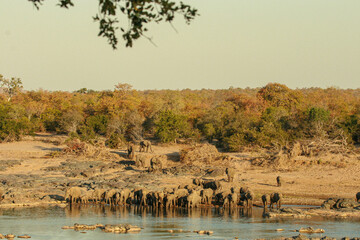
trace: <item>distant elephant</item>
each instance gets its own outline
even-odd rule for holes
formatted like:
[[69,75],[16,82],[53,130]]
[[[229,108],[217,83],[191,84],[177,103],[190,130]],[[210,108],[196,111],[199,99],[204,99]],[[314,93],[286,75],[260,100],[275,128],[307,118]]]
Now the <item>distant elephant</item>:
[[111,205],[115,205],[116,203],[116,195],[118,191],[117,189],[110,189],[105,192],[105,196],[104,197],[105,203],[107,203]]
[[228,196],[230,203],[230,207],[233,208],[237,206],[238,204],[238,197],[237,193],[233,193],[229,195]]
[[0,203],[3,199],[3,195],[4,193],[3,189],[0,188]]
[[92,199],[93,199],[95,203],[102,203],[100,202],[104,199],[103,198],[105,195],[106,190],[104,189],[96,188],[92,193]]
[[164,200],[166,208],[175,207],[175,204],[176,198],[174,194],[166,194],[164,198]]
[[229,189],[225,189],[227,190],[219,191],[215,192],[215,204],[217,205],[221,205],[219,206],[223,205],[223,204],[228,197],[231,193],[231,190]]
[[150,152],[153,152],[151,145],[151,142],[147,140],[144,140],[140,142],[140,152],[146,152],[144,151],[148,152],[150,149]]
[[225,173],[226,173],[228,178],[228,182],[233,182],[234,178],[236,172],[235,169],[231,168],[226,168]]
[[247,191],[240,194],[240,200],[246,202],[246,207],[248,208],[252,208],[253,206],[254,195],[252,191],[248,190]]
[[70,204],[76,203],[81,201],[81,197],[83,193],[83,192],[87,191],[85,189],[78,187],[69,187],[71,188],[67,188],[65,192],[65,196],[64,198],[70,202]]
[[205,189],[201,190],[202,203],[207,204],[207,205],[211,204],[213,195],[213,190],[209,188],[207,189]]
[[129,198],[130,200],[131,198],[131,191],[127,188],[125,188],[120,191],[120,196],[119,203],[117,204],[126,205],[127,203]]
[[158,155],[151,158],[150,162],[150,166],[149,171],[151,172],[155,172],[160,171],[160,173],[165,166],[166,164],[166,156],[162,155]]
[[187,197],[187,207],[190,208],[195,208],[199,207],[199,206],[201,203],[201,198],[199,194],[197,194],[199,193],[195,191],[193,192],[189,195]]
[[155,193],[157,204],[156,202],[157,207],[163,207],[164,205],[164,196],[165,198],[164,192],[159,191],[161,192],[156,192],[156,195]]
[[142,155],[138,155],[137,154],[135,163],[136,167],[149,168],[151,165],[151,158],[148,156],[144,154]]
[[277,186],[280,187],[281,185],[281,180],[282,180],[280,176],[277,176],[276,181],[277,179]]
[[127,150],[128,154],[127,155],[129,159],[133,160],[135,156],[135,147],[133,143],[129,143]]
[[187,197],[189,194],[188,190],[186,189],[176,189],[174,193],[175,197],[176,205],[179,206],[183,206],[185,203],[185,201]]
[[80,195],[80,200],[82,204],[88,204],[91,199],[92,201],[92,198],[94,190],[91,190],[83,192],[81,196]]
[[356,201],[359,202],[360,200],[360,193],[359,191],[356,195]]
[[204,181],[203,184],[203,188],[205,189],[210,188],[215,191],[215,190],[219,190],[221,187],[221,185],[219,181],[217,180],[213,181]]
[[264,210],[268,209],[267,208],[267,206],[270,202],[270,198],[269,194],[263,194],[261,200],[262,198],[263,207],[264,205]]
[[156,196],[155,192],[149,192],[148,194],[147,192],[146,198],[146,202],[148,206],[156,207]]
[[282,194],[280,193],[272,193],[270,196],[270,208],[272,208],[274,203],[278,204],[277,205],[277,209],[281,208],[281,206]]
[[202,186],[203,180],[199,178],[195,178],[194,180],[193,178],[193,184],[197,186]]

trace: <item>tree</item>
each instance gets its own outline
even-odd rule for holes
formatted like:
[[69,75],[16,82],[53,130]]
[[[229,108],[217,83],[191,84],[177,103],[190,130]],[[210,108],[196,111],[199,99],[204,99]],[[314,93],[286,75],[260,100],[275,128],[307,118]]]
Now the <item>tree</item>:
[[[126,43],[126,47],[133,47],[133,41],[139,39],[140,37],[144,37],[150,40],[152,39],[144,34],[148,31],[146,26],[153,22],[157,23],[166,22],[172,23],[176,14],[182,15],[188,25],[197,15],[197,9],[193,8],[189,5],[182,3],[184,2],[177,3],[171,0],[99,0],[99,12],[93,17],[94,21],[99,23],[99,31],[98,36],[105,37],[114,50],[116,49],[118,42],[118,38],[115,33],[120,29],[122,33],[122,37]],[[128,24],[127,28],[117,26],[119,22],[118,17],[119,14],[124,14],[128,19]],[[63,8],[68,8],[74,6],[73,0],[57,0],[59,1],[58,5]],[[38,9],[45,0],[29,0]]]
[[21,91],[20,90],[23,88],[22,84],[22,80],[21,82],[20,78],[16,78],[6,79],[0,74],[0,86],[7,97],[7,101],[9,102],[13,96],[14,96]]

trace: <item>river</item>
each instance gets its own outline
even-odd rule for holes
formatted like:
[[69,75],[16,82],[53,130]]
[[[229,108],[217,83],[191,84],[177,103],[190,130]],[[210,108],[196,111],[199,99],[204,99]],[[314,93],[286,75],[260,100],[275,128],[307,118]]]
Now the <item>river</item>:
[[[246,212],[242,213],[239,209],[232,211],[226,211],[216,208],[207,208],[190,210],[186,209],[175,209],[164,211],[146,209],[146,210],[135,207],[127,207],[93,206],[75,206],[63,208],[58,207],[5,209],[0,210],[0,234],[12,233],[16,235],[28,234],[34,239],[44,240],[53,239],[84,239],[88,240],[109,239],[204,239],[233,239],[237,237],[241,239],[271,238],[284,236],[289,237],[299,234],[293,231],[302,227],[324,228],[325,234],[313,234],[314,237],[327,236],[339,238],[346,236],[353,237],[360,236],[360,220],[341,220],[317,218],[305,219],[268,219],[262,218],[262,208],[256,208],[250,213]],[[89,224],[113,224],[128,223],[143,228],[140,233],[122,234],[105,233],[99,229],[81,232],[61,229],[63,225],[73,225],[74,223]],[[215,233],[210,236],[196,234],[193,230],[211,230]],[[167,230],[181,230],[185,232],[171,233]],[[276,232],[280,228],[285,230],[282,232]]]

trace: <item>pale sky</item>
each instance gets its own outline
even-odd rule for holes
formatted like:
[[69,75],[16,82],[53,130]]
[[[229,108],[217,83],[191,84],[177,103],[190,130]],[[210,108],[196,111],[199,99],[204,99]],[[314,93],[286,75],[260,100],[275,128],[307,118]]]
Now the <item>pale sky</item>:
[[76,6],[68,10],[57,7],[55,0],[47,0],[38,12],[28,0],[0,0],[0,73],[7,78],[18,77],[22,79],[25,89],[67,90],[71,91],[83,88],[98,90],[113,89],[117,83],[129,83],[136,89],[200,89],[204,88],[221,89],[232,87],[261,87],[270,82],[280,82],[292,88],[313,87],[321,87],[360,88],[360,0],[202,0],[184,1],[198,8],[200,15],[189,27],[180,17],[174,24],[178,32],[177,34],[168,23],[151,25],[149,34],[158,47],[155,47],[145,39],[136,41],[133,48],[125,48],[122,41],[115,52],[107,43],[105,39],[97,37],[98,25],[91,20],[97,12],[97,0],[74,0]]

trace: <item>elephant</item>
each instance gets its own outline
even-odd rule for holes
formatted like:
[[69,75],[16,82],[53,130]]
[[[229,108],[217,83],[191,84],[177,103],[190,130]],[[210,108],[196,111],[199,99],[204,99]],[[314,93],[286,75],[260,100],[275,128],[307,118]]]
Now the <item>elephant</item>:
[[263,196],[261,197],[264,208],[265,211],[267,208],[267,206],[270,202],[270,195],[268,194],[263,194],[265,195],[261,195]]
[[148,191],[144,189],[143,188],[139,194],[139,205],[143,206],[147,206],[147,197]]
[[151,167],[151,160],[149,156],[142,154],[144,155],[137,155],[136,158],[135,165],[138,167],[148,168]]
[[148,194],[147,192],[146,198],[146,202],[148,206],[156,207],[156,196],[155,192],[149,192]]
[[164,192],[156,192],[155,194],[157,202],[157,207],[161,207],[159,206],[163,207],[164,205],[164,196],[165,198]]
[[128,152],[127,157],[132,160],[134,159],[135,155],[135,147],[133,143],[129,143],[128,145],[127,152]]
[[232,208],[237,206],[238,204],[238,195],[237,193],[233,193],[229,195],[228,196],[230,203],[230,207]]
[[160,155],[158,156],[152,157],[150,161],[150,166],[149,171],[151,172],[162,171],[162,170],[165,166],[166,164],[166,160],[164,155]]
[[240,195],[245,194],[248,190],[249,192],[249,188],[247,187],[241,187],[240,190]]
[[116,203],[116,195],[118,192],[118,190],[116,189],[110,189],[105,192],[104,197],[105,203],[107,203],[111,205],[117,204]]
[[220,191],[215,192],[215,204],[219,205],[223,205],[224,202],[227,197],[228,199],[228,197],[231,193],[231,191],[229,190],[225,190],[220,192]]
[[220,189],[221,187],[221,185],[219,181],[217,180],[213,181],[204,181],[203,184],[203,188],[205,189],[210,188],[215,191],[216,190]]
[[226,196],[224,199],[223,204],[223,208],[229,208],[230,206],[230,201],[229,196]]
[[153,152],[151,145],[151,142],[147,140],[144,140],[140,142],[140,152],[146,152],[144,151],[148,152],[150,148],[150,152]]
[[281,180],[282,180],[280,176],[277,176],[276,181],[277,179],[277,186],[280,187],[281,187]]
[[283,194],[279,193],[275,192],[277,193],[272,193],[270,196],[270,208],[272,208],[274,203],[278,204],[277,205],[277,209],[281,208],[281,205],[282,195]]
[[121,190],[119,196],[120,197],[119,200],[118,204],[125,205],[127,204],[129,198],[130,199],[131,199],[131,195],[132,195],[130,190],[127,188],[125,188]]
[[175,199],[177,206],[180,206],[185,205],[186,199],[187,201],[187,195],[188,197],[189,193],[187,189],[176,189],[174,193],[175,197]]
[[195,208],[199,207],[199,206],[201,203],[201,198],[199,194],[197,194],[199,193],[195,191],[193,192],[189,195],[187,197],[187,207],[190,208]]
[[106,190],[104,189],[96,188],[92,193],[92,197],[91,197],[94,201],[96,203],[102,203],[100,202],[104,199],[103,198],[105,195]]
[[193,178],[193,184],[197,186],[202,186],[202,185],[204,181],[203,180],[199,178],[195,178],[194,180]]
[[[254,195],[252,191],[248,190],[245,192],[241,193],[240,194],[240,200],[246,202],[246,207],[248,208],[252,208],[253,206]],[[241,192],[241,190],[239,191]]]
[[81,201],[81,197],[82,195],[86,190],[82,188],[78,187],[69,187],[71,188],[67,188],[65,192],[65,201],[67,198],[70,203],[71,204],[76,203]]
[[207,204],[207,205],[211,204],[213,195],[213,190],[209,188],[207,189],[201,190],[201,194],[200,194],[202,198],[202,203]]
[[164,198],[164,200],[166,208],[175,207],[176,199],[175,194],[171,193],[173,194],[166,194]]
[[226,173],[228,178],[228,182],[233,182],[235,174],[235,169],[231,168],[226,168],[225,173]]
[[[360,200],[360,193],[359,191],[356,195],[356,201],[359,202]],[[0,189],[0,191],[1,191],[1,190]]]
[[84,191],[80,197],[80,202],[83,204],[88,204],[90,199],[91,200],[94,198],[92,198],[94,190],[90,190],[88,191]]

